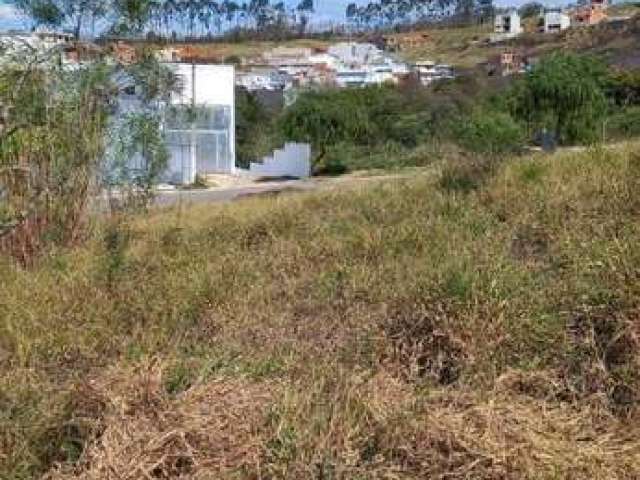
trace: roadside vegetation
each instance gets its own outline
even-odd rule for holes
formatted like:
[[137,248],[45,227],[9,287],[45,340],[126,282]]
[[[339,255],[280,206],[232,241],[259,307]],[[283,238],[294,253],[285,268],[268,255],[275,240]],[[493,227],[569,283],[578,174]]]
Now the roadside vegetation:
[[[320,89],[302,93],[293,104],[278,114],[267,113],[258,100],[247,92],[238,105],[239,128],[238,139],[240,160],[246,162],[259,157],[288,140],[309,142],[314,149],[316,173],[327,174],[363,169],[423,166],[438,158],[461,155],[491,157],[522,152],[526,147],[539,143],[542,133],[546,131],[557,145],[588,145],[598,142],[631,138],[637,135],[637,110],[640,103],[640,82],[637,70],[611,69],[595,57],[570,53],[555,53],[542,59],[532,73],[509,79],[487,77],[480,74],[468,75],[424,88],[415,81],[408,81],[398,86],[385,85],[356,89]],[[259,126],[245,129],[245,123]]]
[[595,147],[580,153],[537,154],[491,166],[466,162],[441,163],[417,177],[343,190],[275,198],[249,199],[226,205],[170,209],[99,224],[84,247],[53,252],[26,271],[5,260],[0,266],[0,477],[5,478],[147,478],[381,478],[634,479],[640,475],[638,301],[640,160],[638,142],[611,148]]

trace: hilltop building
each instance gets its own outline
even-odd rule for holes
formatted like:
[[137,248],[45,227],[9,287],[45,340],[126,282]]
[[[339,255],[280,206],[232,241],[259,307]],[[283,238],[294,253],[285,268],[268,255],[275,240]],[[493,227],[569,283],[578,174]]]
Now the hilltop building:
[[494,25],[494,33],[503,37],[504,38],[514,37],[521,34],[523,30],[521,23],[520,16],[517,11],[513,10],[507,13],[496,15]]
[[337,58],[342,64],[353,65],[360,65],[364,64],[375,63],[381,60],[383,56],[383,52],[375,45],[371,43],[342,42],[333,45],[328,48],[328,54],[329,54]]
[[0,42],[5,48],[8,47],[20,48],[26,46],[40,50],[44,50],[70,43],[74,40],[74,35],[64,32],[58,32],[46,30],[37,30],[33,32],[17,31],[11,31],[0,33]]
[[569,28],[571,25],[571,18],[561,9],[546,9],[544,12],[541,23],[540,31],[543,33],[556,33]]
[[428,60],[424,60],[422,61],[418,61],[413,64],[413,70],[416,72],[421,83],[426,86],[436,81],[456,78],[453,69],[450,65],[442,64],[438,64],[435,62]]
[[431,38],[427,33],[421,32],[409,32],[407,33],[402,33],[386,35],[382,37],[382,44],[385,50],[393,52],[397,52],[415,49],[425,46],[427,43],[431,42]]
[[236,85],[244,88],[250,91],[267,90],[272,91],[285,90],[291,88],[293,84],[293,80],[291,76],[283,73],[274,68],[266,67],[264,68],[254,68],[246,72],[238,73],[236,80]]
[[607,18],[608,0],[590,0],[587,4],[578,6],[573,13],[573,23],[577,26],[585,26],[594,25],[606,20]]

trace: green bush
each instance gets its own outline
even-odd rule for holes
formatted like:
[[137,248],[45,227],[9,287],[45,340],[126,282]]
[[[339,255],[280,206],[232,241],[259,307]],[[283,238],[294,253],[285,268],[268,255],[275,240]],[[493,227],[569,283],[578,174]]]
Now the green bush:
[[567,53],[556,53],[542,59],[532,72],[514,86],[511,92],[512,110],[516,117],[528,123],[531,130],[546,128],[556,133],[560,142],[566,144],[581,142],[591,142],[599,138],[600,120],[605,112],[607,100],[605,93],[605,88],[609,80],[609,75],[606,68],[602,62],[589,56]]
[[473,152],[487,154],[497,154],[518,151],[522,146],[524,139],[524,134],[521,128],[509,114],[500,112],[477,110],[468,118],[461,118],[460,123],[456,130],[456,140],[459,145]]
[[303,93],[298,99],[283,115],[279,123],[279,128],[283,136],[287,139],[312,143],[317,148],[322,149],[343,142],[358,145],[377,145],[390,141],[396,141],[411,145],[417,144],[420,133],[426,128],[420,113],[410,106],[405,98],[398,89],[388,86],[373,86],[368,88],[314,91]]
[[630,107],[615,113],[609,117],[606,130],[606,135],[616,138],[628,138],[640,136],[640,107]]

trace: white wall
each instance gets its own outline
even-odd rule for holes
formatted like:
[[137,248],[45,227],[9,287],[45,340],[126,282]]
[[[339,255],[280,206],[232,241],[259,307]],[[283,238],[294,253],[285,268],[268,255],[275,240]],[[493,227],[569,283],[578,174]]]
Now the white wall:
[[183,63],[174,63],[169,65],[176,74],[180,76],[183,81],[183,88],[181,93],[172,95],[172,103],[177,104],[188,104],[192,102],[193,86],[194,78],[195,80],[195,101],[196,105],[217,105],[234,106],[235,102],[235,69],[233,65],[203,65],[199,64],[195,65]]
[[[231,159],[228,165],[221,170],[227,173],[233,173],[235,169],[235,71],[234,65],[217,65],[178,63],[171,63],[167,65],[180,77],[182,88],[180,92],[171,95],[171,105],[221,106],[230,107],[230,121],[227,139]],[[189,154],[192,158],[190,166],[185,169],[184,182],[188,183],[194,181],[196,173],[213,173],[211,172],[197,172],[194,148],[192,147]],[[184,149],[171,148],[171,153],[177,162],[184,163]]]
[[311,149],[309,144],[301,143],[286,143],[283,149],[279,149],[274,152],[273,156],[263,158],[262,163],[250,163],[250,173],[256,176],[263,177],[290,177],[305,178],[311,176]]

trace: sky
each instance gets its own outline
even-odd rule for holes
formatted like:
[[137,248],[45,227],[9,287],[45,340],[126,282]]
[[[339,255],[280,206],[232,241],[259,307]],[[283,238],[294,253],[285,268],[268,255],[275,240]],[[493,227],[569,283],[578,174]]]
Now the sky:
[[[368,3],[369,0],[315,0],[316,21],[330,21],[343,20],[347,3],[353,2],[360,4]],[[28,22],[20,18],[15,9],[4,0],[0,0],[0,30],[12,28],[24,28],[28,27]],[[529,0],[494,0],[495,4],[500,7],[509,6],[519,6]],[[544,0],[540,2],[549,6],[556,6],[566,2],[559,0]],[[287,3],[295,4],[297,0],[291,0]]]

